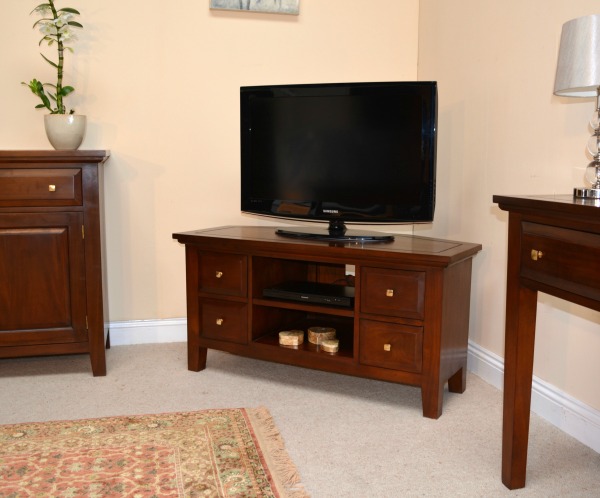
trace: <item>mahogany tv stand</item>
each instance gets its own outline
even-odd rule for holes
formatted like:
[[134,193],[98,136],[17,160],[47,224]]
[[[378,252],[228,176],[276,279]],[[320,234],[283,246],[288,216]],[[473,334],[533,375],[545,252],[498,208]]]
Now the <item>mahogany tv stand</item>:
[[[230,226],[173,234],[173,238],[185,245],[188,343],[188,368],[194,372],[206,368],[207,348],[274,362],[417,386],[422,390],[423,416],[436,419],[441,415],[444,388],[446,381],[451,392],[463,393],[466,381],[472,257],[481,249],[481,245],[414,236],[397,235],[393,242],[374,244],[355,242],[324,242],[293,239],[277,236],[273,227]],[[353,306],[348,307],[283,300],[262,296],[265,289],[291,280],[356,286]],[[298,329],[306,331],[311,326],[335,327],[340,349],[335,353],[326,352],[306,340],[298,347],[279,346],[279,331]],[[346,269],[353,265],[355,276],[349,276]]]

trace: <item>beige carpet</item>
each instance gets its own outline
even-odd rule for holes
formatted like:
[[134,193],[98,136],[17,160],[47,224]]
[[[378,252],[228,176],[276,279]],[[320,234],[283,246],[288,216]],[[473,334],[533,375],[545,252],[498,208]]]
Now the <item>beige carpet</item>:
[[115,347],[108,352],[108,376],[97,378],[91,377],[89,361],[86,356],[0,360],[0,424],[8,423],[196,410],[227,407],[264,406],[268,408],[283,438],[288,454],[296,465],[305,488],[315,498],[461,496],[467,497],[540,496],[600,497],[600,455],[534,415],[531,422],[527,485],[523,490],[509,491],[502,484],[500,478],[502,400],[500,392],[477,377],[469,374],[465,394],[445,394],[444,413],[438,421],[422,418],[420,392],[416,388],[275,364],[209,351],[207,369],[197,374],[186,369],[186,344],[168,344]]

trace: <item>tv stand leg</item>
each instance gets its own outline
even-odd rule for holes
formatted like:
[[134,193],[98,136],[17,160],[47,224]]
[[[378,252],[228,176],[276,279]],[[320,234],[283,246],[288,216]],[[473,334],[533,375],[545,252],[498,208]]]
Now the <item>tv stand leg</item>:
[[188,345],[188,370],[197,372],[206,369],[207,348],[198,346]]
[[426,385],[422,386],[422,396],[423,416],[427,418],[437,419],[442,415],[442,411],[444,384],[438,382],[434,385]]
[[454,374],[448,379],[448,387],[450,392],[455,393],[464,393],[466,386],[466,374],[467,370],[466,366],[463,366]]

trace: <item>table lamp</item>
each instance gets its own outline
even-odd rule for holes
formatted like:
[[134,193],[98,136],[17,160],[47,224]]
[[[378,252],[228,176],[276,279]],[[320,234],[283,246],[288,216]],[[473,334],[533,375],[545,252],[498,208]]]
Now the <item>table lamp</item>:
[[554,94],[559,96],[574,97],[596,97],[596,109],[589,123],[594,131],[588,142],[588,150],[594,159],[587,166],[585,178],[591,184],[591,188],[574,188],[574,197],[596,199],[600,198],[600,13],[574,19],[564,23],[562,30],[554,90]]

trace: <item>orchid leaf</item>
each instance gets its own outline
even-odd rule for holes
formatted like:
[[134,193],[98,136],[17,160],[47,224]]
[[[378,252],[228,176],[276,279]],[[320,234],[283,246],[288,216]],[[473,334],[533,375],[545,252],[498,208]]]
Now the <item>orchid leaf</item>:
[[58,10],[58,12],[66,12],[74,14],[80,15],[80,12],[73,8],[70,8],[66,7]]
[[42,54],[40,52],[40,54],[49,64],[58,69],[58,65],[52,61]]
[[30,15],[39,9],[43,7],[49,8],[51,7],[50,3],[42,3],[44,4],[40,4],[36,7],[30,12]]
[[35,28],[39,23],[44,22],[50,22],[54,20],[51,18],[43,18],[38,20],[33,24],[32,28]]
[[64,86],[59,93],[63,96],[63,97],[68,95],[74,91],[74,88],[71,86]]
[[78,22],[74,21],[69,21],[67,24],[71,26],[80,27],[78,28],[83,28],[83,25]]
[[42,38],[39,43],[38,46],[41,46],[43,42],[47,42],[49,47],[54,41],[54,39],[48,36],[46,36]]
[[49,109],[51,108],[50,100],[49,100],[45,94],[44,94],[39,95],[39,96],[43,102],[45,107]]

